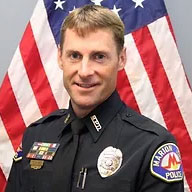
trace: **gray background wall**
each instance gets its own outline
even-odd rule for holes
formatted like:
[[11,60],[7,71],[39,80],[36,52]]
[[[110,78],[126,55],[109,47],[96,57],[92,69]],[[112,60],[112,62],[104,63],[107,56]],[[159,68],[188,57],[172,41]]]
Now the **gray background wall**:
[[[31,16],[37,0],[31,0],[27,1],[25,0],[13,1],[9,2],[5,1],[0,1],[0,85],[2,82],[3,78],[12,59],[14,53],[21,38],[24,31],[25,27],[29,20]],[[180,1],[182,0],[165,0],[169,15],[171,19],[174,30],[176,37],[177,42],[179,51],[181,57],[188,77],[191,85],[192,85],[192,37],[191,35],[192,27],[191,23],[192,15],[191,9],[192,5],[192,1],[190,0]]]

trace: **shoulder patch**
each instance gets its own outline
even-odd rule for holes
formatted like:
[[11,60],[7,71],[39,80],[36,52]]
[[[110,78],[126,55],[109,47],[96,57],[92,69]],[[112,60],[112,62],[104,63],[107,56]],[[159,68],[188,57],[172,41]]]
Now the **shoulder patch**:
[[154,153],[152,157],[150,167],[151,174],[167,182],[181,181],[183,178],[183,170],[181,158],[179,150],[177,146],[173,143],[166,143],[158,148]]
[[20,145],[17,149],[15,154],[13,158],[14,161],[17,162],[21,160],[22,160],[23,151],[22,150],[22,146]]

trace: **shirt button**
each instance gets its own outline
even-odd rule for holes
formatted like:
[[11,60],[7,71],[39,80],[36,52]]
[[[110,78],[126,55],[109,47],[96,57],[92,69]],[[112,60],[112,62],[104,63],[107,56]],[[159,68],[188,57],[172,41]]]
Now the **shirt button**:
[[131,114],[126,114],[127,117],[131,117],[133,115]]

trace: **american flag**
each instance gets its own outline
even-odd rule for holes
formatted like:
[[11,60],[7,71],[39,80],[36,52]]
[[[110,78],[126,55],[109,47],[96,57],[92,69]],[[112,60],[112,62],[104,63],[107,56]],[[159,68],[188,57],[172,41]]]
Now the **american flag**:
[[27,26],[21,41],[16,51],[0,89],[0,192],[3,192],[10,170],[14,154],[21,142],[23,132],[28,125],[43,116],[59,108],[67,108],[69,98],[63,86],[62,79],[62,73],[57,64],[57,45],[59,42],[59,29],[64,18],[74,9],[82,6],[86,4],[95,4],[110,8],[122,19],[126,27],[125,34],[125,45],[127,49],[127,62],[124,70],[119,72],[117,89],[123,101],[128,105],[139,112],[159,123],[169,130],[175,137],[181,152],[185,175],[185,192],[192,191],[192,122],[191,118],[192,110],[192,93],[183,68],[181,60],[179,55],[170,21],[163,0],[55,0],[38,0],[35,10]]

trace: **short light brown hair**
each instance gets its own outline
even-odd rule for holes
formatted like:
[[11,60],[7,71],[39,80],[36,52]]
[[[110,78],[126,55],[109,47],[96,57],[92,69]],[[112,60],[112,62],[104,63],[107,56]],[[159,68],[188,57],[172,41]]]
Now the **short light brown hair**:
[[124,45],[124,25],[120,18],[112,11],[107,8],[101,7],[103,6],[93,5],[86,5],[86,6],[79,8],[76,9],[69,14],[65,19],[61,27],[60,46],[62,51],[65,37],[65,33],[67,29],[74,29],[77,33],[78,35],[83,37],[87,34],[91,32],[93,32],[99,29],[107,29],[111,30],[114,36],[114,39],[116,43],[118,53],[123,49]]

